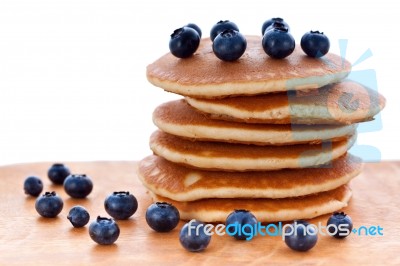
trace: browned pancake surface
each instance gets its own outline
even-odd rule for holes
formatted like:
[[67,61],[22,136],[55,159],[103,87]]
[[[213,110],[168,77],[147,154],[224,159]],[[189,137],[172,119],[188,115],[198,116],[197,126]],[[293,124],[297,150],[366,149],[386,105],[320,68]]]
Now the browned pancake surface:
[[[217,190],[230,191],[235,190],[249,191],[257,189],[298,190],[303,190],[298,193],[307,193],[307,187],[318,186],[325,190],[324,184],[328,184],[344,177],[348,176],[344,182],[347,183],[349,179],[360,173],[362,166],[361,159],[350,154],[347,154],[334,161],[331,165],[327,165],[316,168],[292,169],[284,169],[277,171],[249,172],[222,172],[191,169],[168,161],[158,156],[149,156],[139,162],[139,175],[146,187],[158,194],[169,197],[161,192],[166,190],[170,195],[183,194],[199,189],[204,189],[212,191],[213,195]],[[230,196],[241,194],[240,191],[235,194],[231,192]],[[206,194],[203,195],[204,198],[211,196]],[[226,193],[217,192],[221,195]],[[313,193],[309,191],[308,194]]]
[[289,124],[282,125],[264,124],[246,124],[223,120],[219,120],[211,119],[205,114],[197,111],[193,108],[188,105],[185,100],[177,100],[179,101],[168,102],[163,104],[156,108],[153,114],[153,120],[157,120],[162,121],[173,124],[182,125],[196,125],[216,127],[222,127],[236,129],[259,130],[264,130],[266,131],[271,130],[283,132],[284,131],[291,131],[293,127]]

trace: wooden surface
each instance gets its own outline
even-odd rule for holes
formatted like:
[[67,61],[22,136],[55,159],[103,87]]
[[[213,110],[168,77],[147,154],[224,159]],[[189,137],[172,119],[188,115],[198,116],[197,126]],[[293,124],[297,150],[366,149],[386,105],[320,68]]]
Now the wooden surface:
[[[170,233],[155,233],[145,223],[144,213],[151,200],[135,176],[136,162],[91,162],[89,163],[67,163],[74,173],[85,173],[93,178],[94,189],[87,199],[78,200],[69,198],[64,192],[62,187],[51,185],[46,175],[50,163],[27,164],[0,167],[0,265],[20,264],[24,265],[53,264],[85,265],[89,264],[126,265],[148,265],[175,265],[179,264],[232,265],[292,265],[296,264],[309,265],[390,265],[400,265],[400,162],[387,162],[366,165],[363,174],[352,182],[353,198],[345,211],[352,217],[355,227],[377,225],[383,227],[384,236],[358,236],[354,234],[343,240],[338,240],[328,236],[320,236],[317,244],[310,252],[302,253],[291,251],[279,237],[257,237],[249,242],[237,241],[227,236],[222,237],[214,235],[209,246],[205,252],[197,253],[189,253],[181,247],[178,239],[179,229],[183,223]],[[115,245],[101,246],[94,243],[88,235],[88,226],[80,229],[74,229],[66,218],[70,208],[77,204],[85,206],[90,212],[92,221],[98,215],[106,215],[103,206],[103,201],[108,194],[122,190],[128,190],[137,196],[139,203],[139,208],[132,218],[126,221],[119,221],[121,233]],[[36,212],[34,207],[35,199],[24,194],[23,189],[23,181],[29,175],[39,175],[45,183],[44,191],[57,191],[64,200],[64,209],[56,219],[41,218]],[[320,221],[325,225],[328,215],[310,221],[314,223]]]

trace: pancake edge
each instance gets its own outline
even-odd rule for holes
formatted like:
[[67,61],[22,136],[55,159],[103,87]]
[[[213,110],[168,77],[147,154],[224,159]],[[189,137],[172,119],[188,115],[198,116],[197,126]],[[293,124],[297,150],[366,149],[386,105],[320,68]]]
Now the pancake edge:
[[[317,126],[314,131],[311,125],[307,128],[303,126],[302,130],[295,130],[283,132],[281,131],[249,129],[243,128],[233,128],[220,126],[216,127],[201,125],[176,124],[165,122],[153,116],[153,122],[160,130],[173,135],[192,140],[207,141],[214,141],[232,143],[250,144],[259,145],[288,145],[309,143],[312,144],[317,144],[327,140],[336,141],[342,140],[349,136],[354,134],[357,127],[357,124],[343,125],[332,128],[322,130],[318,130]],[[302,126],[296,126],[299,128]]]
[[[290,210],[286,209],[282,209],[275,211],[261,210],[253,210],[249,209],[256,217],[259,222],[278,222],[289,221],[299,219],[310,219],[339,210],[347,206],[352,196],[352,190],[346,185],[344,185],[344,192],[340,199],[333,198],[327,202],[315,206],[307,207],[301,210],[297,209]],[[194,210],[194,208],[190,207],[190,202],[178,202],[155,194],[151,192],[149,192],[154,202],[159,201],[169,202],[179,209],[181,220],[188,220],[195,219],[204,222],[208,222],[212,223],[217,222],[225,222],[227,217],[233,210],[220,211]]]
[[318,156],[305,156],[301,158],[291,158],[287,159],[275,158],[260,158],[256,159],[252,158],[236,158],[222,157],[210,158],[206,156],[201,156],[193,154],[182,154],[178,152],[150,141],[150,149],[156,154],[172,162],[173,162],[195,168],[199,168],[209,170],[234,171],[244,171],[277,170],[285,168],[298,168],[311,167],[327,163],[339,157],[344,154],[352,147],[356,140],[356,133],[346,141],[338,142],[334,142],[338,147],[326,152],[322,152],[318,151]]

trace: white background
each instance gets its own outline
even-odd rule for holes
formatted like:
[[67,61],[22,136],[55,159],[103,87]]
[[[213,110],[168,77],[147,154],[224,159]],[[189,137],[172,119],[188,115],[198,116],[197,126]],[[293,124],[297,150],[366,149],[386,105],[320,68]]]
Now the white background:
[[388,101],[386,109],[382,113],[383,130],[376,132],[359,134],[358,144],[370,144],[380,149],[383,159],[400,159],[398,140],[399,123],[399,45],[398,41],[399,10],[394,1],[374,1],[370,4],[363,1],[207,1],[70,1],[36,1],[0,0],[0,165],[36,161],[121,160],[137,160],[149,154],[148,137],[155,128],[151,121],[152,110],[160,103],[177,97],[152,86],[146,81],[145,70],[147,65],[168,51],[169,36],[173,30],[189,22],[198,23],[206,37],[211,27],[220,19],[235,21],[243,34],[260,34],[262,22],[271,17],[281,16],[290,24],[292,33],[298,43],[304,32],[312,29],[324,31],[331,41],[331,51],[338,52],[338,39],[349,39],[346,59],[353,63],[369,48],[374,56],[356,66],[353,70],[374,69],[377,74],[379,92],[385,95]]

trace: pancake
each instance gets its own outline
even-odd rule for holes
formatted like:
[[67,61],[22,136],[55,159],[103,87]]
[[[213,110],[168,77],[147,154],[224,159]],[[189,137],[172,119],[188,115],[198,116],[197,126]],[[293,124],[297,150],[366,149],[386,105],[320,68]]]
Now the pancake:
[[246,36],[247,42],[247,49],[241,58],[233,62],[222,61],[215,56],[212,50],[212,41],[208,38],[202,39],[199,47],[193,56],[183,59],[176,58],[169,52],[147,67],[147,77],[150,83],[173,93],[200,98],[218,98],[237,95],[251,95],[292,90],[300,90],[318,88],[328,84],[340,81],[348,75],[351,69],[351,64],[340,56],[330,53],[319,59],[307,57],[298,45],[292,54],[286,58],[279,60],[271,58],[264,52],[261,42],[261,37],[255,36]]
[[188,103],[193,107],[202,112],[210,114],[212,118],[230,120],[249,123],[292,124],[349,124],[372,120],[372,118],[384,108],[385,104],[385,98],[377,92],[353,81],[347,80],[339,83],[327,85],[317,90],[313,90],[306,92],[299,92],[293,91],[286,93],[279,93],[262,95],[247,97],[236,97],[210,100],[204,99],[186,98]]
[[356,134],[346,140],[334,142],[326,142],[319,144],[303,144],[287,146],[263,146],[227,143],[194,141],[183,139],[161,131],[155,131],[150,138],[150,147],[154,153],[170,161],[198,168],[213,170],[238,171],[259,170],[274,170],[286,168],[298,168],[309,167],[324,164],[343,155],[352,146],[356,138]]
[[196,219],[205,222],[224,222],[229,214],[236,209],[243,209],[251,211],[255,215],[259,222],[273,222],[286,221],[298,219],[310,219],[324,214],[331,213],[347,206],[352,194],[350,189],[346,184],[336,189],[307,196],[295,198],[273,199],[205,199],[196,201],[186,202],[175,201],[152,193],[150,193],[154,201],[168,202],[173,204],[179,210],[181,219],[186,220]]
[[361,172],[362,167],[362,163],[360,158],[347,154],[335,160],[332,164],[317,168],[291,169],[285,169],[276,171],[244,172],[225,172],[198,170],[191,169],[168,161],[161,157],[152,155],[145,158],[139,162],[138,172],[138,176],[146,188],[159,195],[165,197],[178,201],[192,201],[207,198],[277,198],[296,197],[331,190],[343,185],[347,183]]
[[211,119],[203,114],[196,111],[183,100],[178,100],[165,103],[157,107],[153,114],[153,121],[156,126],[163,131],[174,135],[195,140],[210,141],[217,141],[233,143],[238,143],[262,145],[283,145],[305,143],[320,143],[324,140],[331,140],[335,141],[344,139],[355,133],[356,124],[342,126],[320,125],[285,125],[240,123]]

